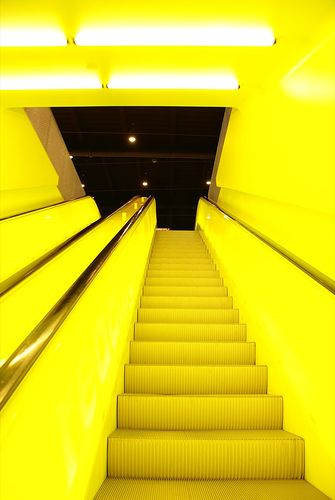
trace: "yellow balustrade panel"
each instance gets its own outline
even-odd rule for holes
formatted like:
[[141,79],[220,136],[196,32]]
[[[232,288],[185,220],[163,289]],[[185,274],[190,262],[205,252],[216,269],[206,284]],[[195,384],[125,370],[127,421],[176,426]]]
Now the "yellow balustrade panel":
[[[138,198],[129,203],[100,225],[84,236],[80,240],[58,255],[54,259],[34,273],[0,298],[0,354],[1,364],[10,355],[46,314],[102,249],[144,202],[144,198]],[[66,215],[62,214],[59,224],[66,223]],[[21,249],[21,240],[17,244]]]
[[35,211],[0,221],[0,282],[5,280],[55,247],[88,225],[100,218],[100,213],[93,198],[87,196],[83,198],[47,208]]
[[197,224],[215,259],[229,291],[234,297],[234,306],[240,309],[240,321],[248,324],[248,341],[257,341],[257,364],[267,364],[269,368],[269,394],[282,394],[284,400],[284,429],[303,437],[306,443],[306,479],[332,498],[335,494],[334,473],[335,371],[335,342],[334,338],[335,324],[335,299],[334,295],[231,219],[227,218],[214,207],[200,199],[197,214]]
[[[123,364],[127,361],[129,344],[134,328],[133,324],[142,287],[156,222],[154,202],[126,235],[116,248],[52,340],[2,411],[0,416],[1,434],[1,498],[8,500],[29,499],[40,500],[91,499],[106,476],[107,454],[107,436],[116,428],[116,395],[123,391]],[[31,298],[30,307],[34,307],[36,299]]]

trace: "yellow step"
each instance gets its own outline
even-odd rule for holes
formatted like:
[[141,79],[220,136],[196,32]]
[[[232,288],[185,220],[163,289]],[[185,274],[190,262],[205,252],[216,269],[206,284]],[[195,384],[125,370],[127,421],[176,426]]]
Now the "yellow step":
[[180,249],[176,248],[172,249],[159,249],[157,250],[153,247],[151,258],[155,258],[162,259],[160,258],[169,259],[177,258],[180,259],[184,259],[189,257],[191,259],[206,259],[211,258],[210,255],[206,249],[195,249],[191,248],[187,249]]
[[182,323],[178,324],[170,323],[135,323],[135,339],[142,341],[186,341],[190,342],[209,341],[246,341],[247,333],[246,325],[237,323],[233,324],[204,324]]
[[222,286],[223,282],[222,278],[206,278],[184,277],[147,277],[145,281],[145,285],[156,286],[216,286]]
[[140,307],[138,311],[138,322],[149,323],[238,323],[239,319],[239,313],[238,309],[190,309],[182,308],[184,309],[152,308],[144,308]]
[[174,248],[188,250],[193,249],[191,250],[198,249],[205,250],[206,247],[204,246],[203,242],[199,241],[189,241],[176,240],[172,241],[165,241],[167,242],[159,241],[155,241],[153,247],[155,249],[176,249]]
[[233,307],[233,301],[232,297],[199,297],[195,296],[187,297],[180,297],[167,296],[163,297],[155,296],[141,296],[141,306],[144,308],[177,308],[175,309],[184,308],[186,309],[191,308],[218,309],[225,308],[225,309]]
[[219,271],[215,270],[182,270],[184,269],[178,270],[179,269],[173,270],[152,270],[148,269],[147,274],[147,278],[154,277],[160,277],[164,278],[173,277],[179,277],[202,278],[220,278]]
[[256,365],[217,366],[159,365],[140,365],[130,364],[125,366],[125,392],[130,393],[155,394],[265,394],[267,391],[267,367]]
[[213,264],[212,260],[209,256],[207,257],[157,257],[153,256],[150,260],[150,264],[191,264],[189,263],[196,264]]
[[209,261],[208,263],[195,263],[191,262],[187,263],[154,263],[153,264],[151,260],[148,267],[149,270],[159,270],[168,271],[172,272],[176,270],[191,270],[198,271],[196,270],[207,271],[216,271],[215,265]]
[[108,473],[109,477],[160,479],[302,479],[304,474],[304,441],[299,437],[281,430],[221,431],[161,431],[125,430],[117,429],[109,438],[108,463]]
[[227,287],[204,287],[188,286],[184,287],[180,286],[145,286],[143,289],[143,296],[162,296],[187,297],[196,296],[207,297],[214,296],[212,297],[226,296],[228,295],[228,291]]
[[173,480],[140,480],[107,478],[97,494],[95,500],[166,500],[235,500],[329,500],[331,499],[304,480],[227,480],[223,481],[217,480],[205,481],[195,480],[191,481]]
[[231,365],[250,365],[255,364],[256,345],[252,342],[234,342],[236,343],[222,342],[154,342],[134,341],[130,343],[130,362],[140,364],[169,364],[222,365],[226,364]]
[[118,396],[118,427],[122,429],[173,430],[241,430],[282,429],[283,409],[282,398],[278,396],[266,395],[238,395],[204,396],[194,395],[171,396],[153,395],[124,394]]

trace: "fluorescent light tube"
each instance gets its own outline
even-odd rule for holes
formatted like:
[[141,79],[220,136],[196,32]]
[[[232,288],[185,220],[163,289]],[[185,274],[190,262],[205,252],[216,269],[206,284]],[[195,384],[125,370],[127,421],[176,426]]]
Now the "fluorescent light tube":
[[0,28],[0,46],[7,47],[37,47],[66,46],[67,44],[67,40],[63,32],[57,29],[51,28],[40,28]]
[[108,84],[108,88],[117,89],[184,89],[215,90],[235,90],[239,88],[238,82],[234,76],[218,74],[207,75],[205,74],[166,74],[159,73],[155,74],[116,74],[112,76]]
[[102,88],[102,85],[99,79],[96,75],[68,75],[44,75],[36,76],[38,75],[30,76],[32,75],[24,76],[0,76],[0,89],[3,90],[55,90],[86,89],[95,89]]
[[275,39],[271,29],[264,27],[221,27],[217,26],[181,27],[138,27],[118,27],[84,28],[75,36],[75,43],[78,45],[91,46],[270,46],[274,44]]

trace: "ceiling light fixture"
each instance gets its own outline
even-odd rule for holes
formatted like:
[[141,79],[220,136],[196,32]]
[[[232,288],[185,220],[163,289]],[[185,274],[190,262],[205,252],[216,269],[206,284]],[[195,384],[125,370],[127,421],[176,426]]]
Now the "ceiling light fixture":
[[210,185],[211,183],[210,179],[209,181],[208,179],[206,182],[207,185]]
[[233,75],[219,74],[195,74],[147,73],[145,74],[116,74],[111,77],[107,87],[113,89],[187,89],[210,90],[236,90],[240,87],[237,80]]
[[63,90],[80,89],[100,89],[102,86],[97,75],[91,74],[79,74],[71,75],[67,74],[47,75],[22,75],[8,76],[4,75],[0,77],[0,90]]
[[67,46],[67,40],[63,32],[58,29],[52,28],[14,28],[4,27],[0,29],[0,46],[5,47],[38,47]]
[[129,135],[128,140],[130,143],[135,143],[136,141],[136,137],[132,136],[130,136]]
[[245,27],[219,26],[166,26],[154,27],[150,26],[132,27],[116,27],[116,26],[93,28],[84,28],[78,32],[75,38],[76,45],[93,46],[272,46],[275,42],[275,38],[271,29],[266,27]]
[[82,183],[81,186],[83,189],[85,186],[85,184]]
[[142,186],[147,187],[148,186],[148,182],[147,181],[143,181],[142,184]]
[[73,155],[69,155],[69,158],[72,159],[73,159]]

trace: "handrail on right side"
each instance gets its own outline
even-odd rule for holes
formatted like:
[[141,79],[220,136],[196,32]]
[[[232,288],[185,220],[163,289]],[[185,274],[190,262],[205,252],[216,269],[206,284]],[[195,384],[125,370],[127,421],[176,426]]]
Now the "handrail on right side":
[[305,273],[332,293],[335,294],[335,281],[327,275],[323,273],[319,270],[280,245],[253,227],[230,212],[222,209],[219,205],[206,197],[202,197],[202,199],[213,206],[222,213],[230,218],[270,247]]

